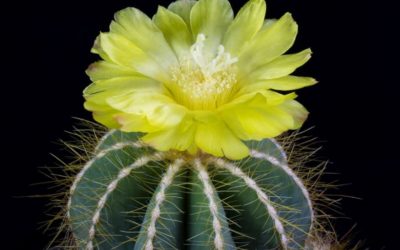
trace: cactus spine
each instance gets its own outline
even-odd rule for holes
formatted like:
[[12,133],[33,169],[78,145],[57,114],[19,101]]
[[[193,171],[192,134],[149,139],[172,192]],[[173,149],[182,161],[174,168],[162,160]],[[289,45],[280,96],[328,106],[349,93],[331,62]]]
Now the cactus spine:
[[79,249],[98,249],[102,250],[115,249],[199,249],[304,249],[305,241],[309,236],[314,218],[311,200],[305,186],[288,165],[285,153],[276,141],[269,139],[258,142],[248,142],[251,152],[250,156],[240,161],[232,161],[207,155],[190,156],[176,152],[158,152],[140,142],[140,134],[110,131],[100,142],[92,159],[79,172],[71,187],[67,210],[70,226]]

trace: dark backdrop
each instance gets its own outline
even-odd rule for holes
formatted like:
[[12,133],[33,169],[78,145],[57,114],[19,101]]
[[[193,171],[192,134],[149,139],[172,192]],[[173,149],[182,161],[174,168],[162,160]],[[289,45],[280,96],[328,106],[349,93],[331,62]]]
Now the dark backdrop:
[[[311,46],[314,53],[311,61],[298,71],[299,75],[313,75],[321,82],[314,87],[299,91],[301,101],[312,112],[305,127],[317,126],[310,133],[320,138],[324,147],[319,155],[331,160],[328,171],[341,173],[335,177],[342,183],[351,184],[340,188],[339,193],[360,197],[361,200],[345,198],[342,202],[342,210],[349,219],[342,219],[336,222],[339,233],[344,234],[352,225],[357,224],[354,237],[366,241],[365,245],[371,249],[395,249],[395,230],[390,229],[397,210],[392,204],[396,196],[394,179],[398,170],[396,140],[398,136],[394,129],[396,124],[396,82],[384,79],[382,69],[386,62],[378,59],[382,47],[377,47],[375,42],[390,39],[382,35],[384,29],[376,21],[380,6],[376,5],[368,12],[367,1],[315,0],[302,1],[288,0],[268,0],[268,17],[279,17],[286,11],[292,12],[300,27],[300,33],[292,52]],[[81,92],[90,83],[83,70],[98,57],[89,53],[93,41],[99,31],[106,31],[114,12],[127,6],[139,7],[149,14],[155,13],[158,4],[166,6],[169,1],[154,0],[138,1],[101,1],[97,0],[65,1],[21,1],[2,7],[2,49],[2,119],[2,154],[3,162],[1,178],[2,189],[1,222],[4,239],[0,243],[1,249],[43,249],[50,238],[39,229],[39,223],[45,220],[46,199],[20,197],[51,192],[44,186],[30,186],[46,179],[40,174],[37,167],[56,163],[49,153],[64,154],[55,142],[60,138],[68,138],[64,131],[71,130],[74,123],[73,116],[91,119],[89,113],[83,110]],[[242,0],[232,3],[236,10],[246,1]],[[377,60],[379,64],[372,66],[371,62]]]

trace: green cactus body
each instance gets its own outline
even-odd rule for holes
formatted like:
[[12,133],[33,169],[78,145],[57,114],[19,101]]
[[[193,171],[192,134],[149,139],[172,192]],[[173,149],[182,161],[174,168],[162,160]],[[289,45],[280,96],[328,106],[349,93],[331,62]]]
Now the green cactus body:
[[190,156],[175,152],[158,152],[140,142],[140,134],[111,131],[100,142],[92,160],[88,162],[77,176],[70,190],[70,196],[67,209],[71,228],[79,249],[98,249],[102,250],[117,249],[199,249],[303,249],[312,226],[313,218],[311,203],[308,193],[301,181],[287,165],[285,153],[275,141],[267,139],[260,142],[247,143],[251,150],[250,156],[240,161],[232,161],[207,155]]

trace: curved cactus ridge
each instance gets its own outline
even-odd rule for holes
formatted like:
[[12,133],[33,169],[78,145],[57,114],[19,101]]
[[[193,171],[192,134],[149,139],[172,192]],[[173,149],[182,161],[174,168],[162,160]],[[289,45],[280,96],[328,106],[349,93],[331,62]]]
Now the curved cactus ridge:
[[67,209],[71,228],[79,249],[93,250],[126,249],[144,250],[159,249],[288,249],[303,249],[312,226],[313,214],[309,194],[301,181],[288,166],[285,153],[275,140],[267,139],[260,142],[248,142],[251,151],[250,156],[240,161],[232,161],[207,155],[189,156],[176,152],[158,152],[140,142],[140,134],[111,131],[99,142],[93,157],[78,174],[70,190],[70,196]]

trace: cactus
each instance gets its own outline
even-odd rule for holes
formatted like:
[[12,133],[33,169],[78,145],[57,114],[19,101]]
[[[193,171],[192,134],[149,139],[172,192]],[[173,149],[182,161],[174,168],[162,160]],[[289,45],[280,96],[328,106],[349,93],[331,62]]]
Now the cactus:
[[149,147],[140,140],[142,135],[138,133],[127,133],[112,129],[101,139],[90,161],[86,163],[73,181],[67,206],[67,211],[70,226],[79,249],[97,249],[101,250],[118,249],[259,249],[303,249],[311,230],[314,218],[312,204],[307,190],[302,182],[288,166],[285,152],[274,139],[265,139],[259,142],[253,141],[247,142],[250,152],[250,156],[239,161],[234,161],[205,154],[192,155],[175,151],[159,152]]
[[294,54],[285,54],[293,44],[299,27],[289,12],[278,19],[265,19],[266,5],[265,0],[249,0],[235,16],[229,0],[177,0],[165,8],[160,6],[152,18],[135,8],[127,8],[117,12],[108,32],[101,32],[91,51],[102,58],[90,66],[86,72],[92,82],[84,91],[85,109],[92,112],[95,120],[111,130],[100,140],[91,157],[76,175],[70,187],[66,207],[68,226],[74,238],[74,247],[86,250],[133,249],[137,250],[168,249],[308,249],[317,228],[312,201],[306,186],[289,165],[285,152],[275,138],[290,130],[300,129],[309,113],[296,99],[297,95],[292,91],[316,84],[315,78],[290,75],[311,58],[311,50],[307,49]]

